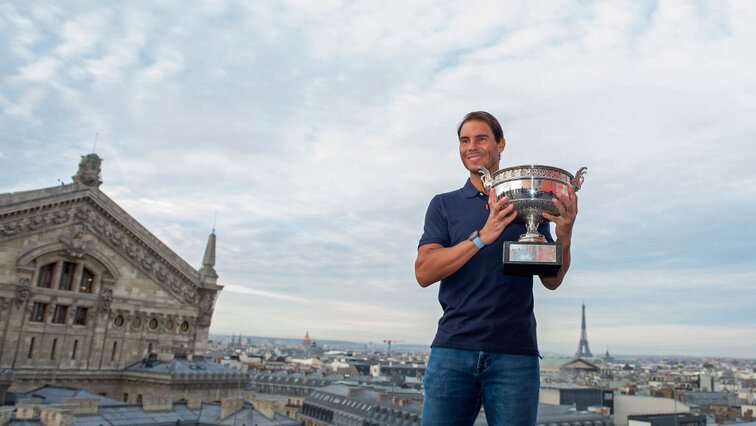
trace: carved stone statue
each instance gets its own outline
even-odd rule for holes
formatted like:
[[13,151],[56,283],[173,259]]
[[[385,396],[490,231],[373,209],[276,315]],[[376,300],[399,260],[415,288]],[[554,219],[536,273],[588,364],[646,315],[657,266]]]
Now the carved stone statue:
[[112,289],[103,289],[98,297],[97,304],[99,312],[106,313],[110,311],[113,298]]
[[19,305],[26,302],[30,298],[31,294],[31,288],[29,279],[23,278],[18,282],[17,288],[16,301]]
[[64,235],[59,238],[59,241],[65,246],[67,255],[73,258],[79,259],[82,258],[94,248],[95,242],[92,240],[86,240],[84,239],[87,233],[87,228],[85,223],[79,223],[75,228],[73,237]]
[[99,187],[102,182],[100,175],[102,159],[96,154],[92,153],[82,157],[77,174],[73,176],[74,183],[80,183],[87,186]]

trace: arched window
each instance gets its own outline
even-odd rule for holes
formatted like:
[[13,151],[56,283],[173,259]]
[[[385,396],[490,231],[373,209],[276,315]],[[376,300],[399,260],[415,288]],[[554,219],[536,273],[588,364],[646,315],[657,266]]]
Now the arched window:
[[37,283],[38,287],[49,288],[51,287],[51,284],[55,266],[55,263],[50,263],[41,267],[39,271]]
[[77,264],[70,262],[63,262],[63,266],[61,271],[61,275],[58,288],[61,290],[70,291],[72,290],[73,279]]
[[114,278],[110,270],[99,259],[88,257],[75,261],[63,258],[57,252],[53,252],[36,259],[37,269],[34,278],[37,287],[62,291],[76,291],[83,294],[90,294],[97,293],[103,282],[112,283]]
[[88,268],[83,268],[80,280],[79,291],[83,293],[92,293],[92,289],[94,280],[94,275]]

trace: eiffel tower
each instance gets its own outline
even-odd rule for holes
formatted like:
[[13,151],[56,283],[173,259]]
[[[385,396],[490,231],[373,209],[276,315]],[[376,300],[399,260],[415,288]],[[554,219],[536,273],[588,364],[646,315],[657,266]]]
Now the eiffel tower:
[[576,352],[575,356],[579,358],[592,358],[593,356],[589,348],[587,337],[586,329],[585,312],[585,306],[583,302],[582,309],[582,317],[581,334],[577,352]]

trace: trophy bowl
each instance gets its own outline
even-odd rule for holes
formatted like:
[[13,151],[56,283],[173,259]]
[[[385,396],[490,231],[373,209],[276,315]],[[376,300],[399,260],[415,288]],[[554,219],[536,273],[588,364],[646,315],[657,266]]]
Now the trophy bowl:
[[577,191],[581,188],[587,168],[582,166],[574,176],[565,170],[550,166],[536,165],[521,165],[498,170],[492,174],[484,167],[480,166],[478,170],[482,175],[482,182],[487,191],[495,189],[497,201],[506,196],[509,196],[509,203],[513,204],[517,214],[515,221],[526,225],[526,233],[520,236],[518,242],[524,243],[535,242],[547,242],[546,238],[538,232],[538,227],[544,220],[543,211],[559,216],[559,212],[553,201],[560,194],[567,196],[569,186]]

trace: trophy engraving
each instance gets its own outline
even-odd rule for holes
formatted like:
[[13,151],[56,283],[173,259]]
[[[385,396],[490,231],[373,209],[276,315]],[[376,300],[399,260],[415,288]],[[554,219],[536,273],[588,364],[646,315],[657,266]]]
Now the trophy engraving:
[[524,275],[552,275],[557,273],[562,263],[561,243],[551,243],[537,231],[539,226],[544,220],[543,211],[559,216],[559,212],[552,200],[559,195],[567,195],[569,186],[576,192],[581,188],[587,168],[582,166],[574,176],[567,171],[554,167],[538,165],[523,165],[498,170],[492,174],[483,165],[478,168],[483,185],[487,191],[494,189],[497,201],[506,196],[517,212],[515,221],[525,225],[527,231],[515,242],[505,241],[503,257],[505,273]]

